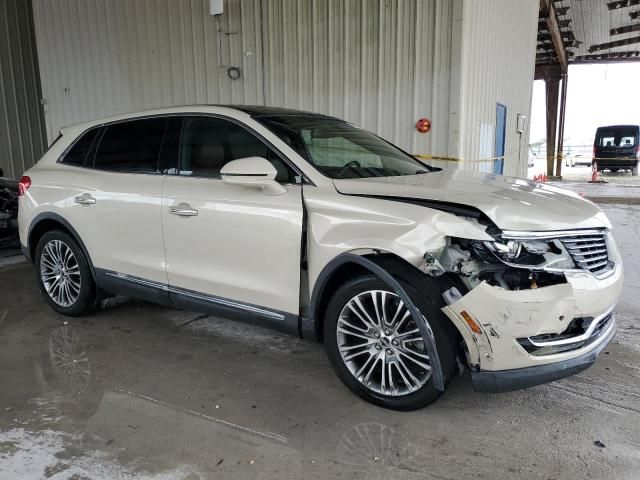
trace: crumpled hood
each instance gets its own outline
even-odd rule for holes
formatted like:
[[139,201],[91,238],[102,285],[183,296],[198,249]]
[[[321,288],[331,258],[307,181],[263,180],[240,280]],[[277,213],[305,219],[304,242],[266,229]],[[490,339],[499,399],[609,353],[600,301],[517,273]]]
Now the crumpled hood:
[[357,179],[334,179],[334,185],[341,194],[376,196],[439,201],[474,207],[481,211],[503,230],[545,231],[585,228],[594,228],[611,227],[607,218],[596,205],[574,193],[563,189],[518,178],[494,175],[455,169],[445,169],[424,174],[393,177],[380,177]]

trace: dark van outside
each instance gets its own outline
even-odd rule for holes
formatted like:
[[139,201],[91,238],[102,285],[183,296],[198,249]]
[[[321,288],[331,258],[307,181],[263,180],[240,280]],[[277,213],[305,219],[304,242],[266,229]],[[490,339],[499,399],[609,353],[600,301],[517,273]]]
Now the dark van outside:
[[616,172],[620,170],[630,170],[633,176],[638,176],[638,163],[640,159],[640,126],[636,125],[615,125],[613,126],[604,126],[597,129],[594,145],[593,157],[596,162],[598,171],[602,171],[608,169],[612,172]]

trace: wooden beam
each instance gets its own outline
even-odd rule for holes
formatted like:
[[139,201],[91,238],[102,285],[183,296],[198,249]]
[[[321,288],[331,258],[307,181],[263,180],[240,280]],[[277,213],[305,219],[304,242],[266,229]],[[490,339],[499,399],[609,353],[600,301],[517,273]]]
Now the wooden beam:
[[567,73],[568,63],[566,51],[560,30],[560,27],[555,8],[552,0],[540,0],[540,10],[546,22],[548,30],[550,34],[562,72],[563,73]]
[[563,155],[564,143],[565,116],[566,110],[566,100],[567,92],[568,74],[562,74],[562,82],[560,98],[560,110],[558,131],[556,172],[555,176],[562,179],[562,167],[565,160]]
[[558,113],[558,98],[560,82],[560,78],[549,78],[545,80],[546,96],[546,133],[547,155],[547,176],[553,176],[556,157],[555,153],[556,147],[556,140]]
[[561,80],[562,74],[559,64],[548,64],[546,65],[536,65],[535,69],[534,80],[547,80],[554,79]]

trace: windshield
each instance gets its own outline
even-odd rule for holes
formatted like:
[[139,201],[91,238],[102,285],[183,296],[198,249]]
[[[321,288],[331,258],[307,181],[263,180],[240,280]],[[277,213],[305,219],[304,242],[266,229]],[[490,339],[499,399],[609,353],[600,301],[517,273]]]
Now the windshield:
[[307,161],[328,177],[333,178],[356,178],[397,176],[427,173],[433,169],[373,134],[340,120],[321,116],[305,115],[284,115],[282,116],[263,116],[256,118],[290,146]]
[[621,127],[599,128],[596,138],[596,147],[634,147],[636,144],[636,138],[638,130],[638,127]]

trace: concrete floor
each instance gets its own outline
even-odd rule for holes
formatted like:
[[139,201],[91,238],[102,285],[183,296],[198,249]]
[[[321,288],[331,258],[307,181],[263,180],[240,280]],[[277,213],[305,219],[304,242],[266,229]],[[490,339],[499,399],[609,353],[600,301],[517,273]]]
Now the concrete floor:
[[640,303],[639,206],[605,206],[626,261],[626,286],[618,311],[618,335],[594,367],[575,377],[529,390],[498,395],[473,393],[468,376],[459,377],[439,402],[421,411],[405,413],[387,411],[362,402],[343,387],[330,368],[321,345],[281,336],[267,330],[134,301],[117,301],[88,318],[68,319],[53,313],[37,291],[32,266],[23,264],[0,267],[0,479],[102,479],[125,478],[173,479],[222,478],[294,479],[319,478],[459,479],[464,478],[509,479],[636,479],[640,478],[640,330],[637,311]]

